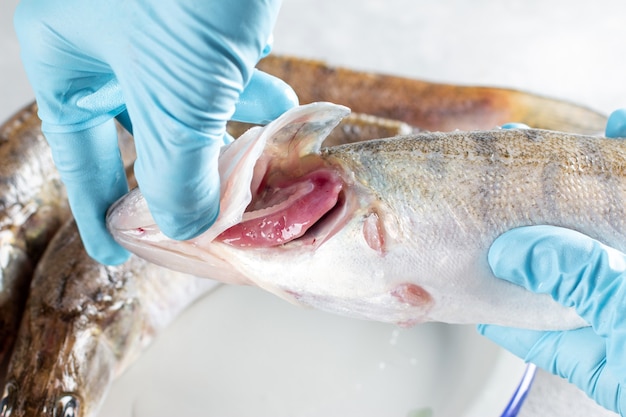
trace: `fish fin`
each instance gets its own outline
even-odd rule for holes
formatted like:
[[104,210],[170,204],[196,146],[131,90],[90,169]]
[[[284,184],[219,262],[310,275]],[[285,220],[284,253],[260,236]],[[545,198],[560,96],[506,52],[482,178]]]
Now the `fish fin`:
[[268,148],[277,148],[282,155],[286,148],[289,153],[299,157],[319,152],[322,143],[329,134],[350,111],[347,107],[327,102],[316,102],[296,108],[275,121],[274,129],[266,131],[269,136],[267,140]]

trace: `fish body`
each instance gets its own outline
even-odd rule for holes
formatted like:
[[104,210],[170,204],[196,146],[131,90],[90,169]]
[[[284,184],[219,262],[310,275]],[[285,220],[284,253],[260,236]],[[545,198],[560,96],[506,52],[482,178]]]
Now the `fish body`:
[[[192,302],[215,286],[214,282],[171,272],[134,257],[122,267],[105,267],[92,260],[85,252],[68,207],[65,192],[40,129],[35,106],[31,105],[17,114],[0,128],[0,232],[0,382],[4,388],[0,401],[0,416],[95,416],[113,379],[127,368],[161,330]],[[119,143],[126,166],[134,157],[133,141],[128,133],[118,126]]]
[[[37,105],[30,104],[17,113],[0,127],[0,211],[0,385],[3,385],[4,374],[19,325],[28,294],[33,273],[37,264],[49,242],[62,225],[71,216],[65,190],[53,161],[49,147],[41,131],[41,122],[37,115]],[[119,144],[126,167],[135,157],[132,137],[122,127],[117,125]]]
[[301,104],[324,101],[345,105],[353,111],[402,121],[425,130],[442,131],[490,129],[512,121],[524,123],[535,128],[577,133],[594,134],[604,131],[606,120],[605,116],[582,106],[526,92],[509,89],[480,86],[452,85],[333,66],[321,61],[272,54],[260,61],[258,68],[286,81],[296,92]]
[[69,215],[69,209],[61,182],[52,160],[52,156],[40,129],[40,122],[36,115],[36,106],[29,105],[0,127],[0,209],[0,385],[3,380],[5,366],[12,347],[27,296],[30,281],[37,262],[50,239]]
[[0,415],[13,417],[48,416],[73,416],[90,417],[96,415],[114,378],[126,369],[164,327],[192,302],[215,286],[215,282],[172,272],[134,257],[122,266],[110,267],[99,264],[90,258],[84,250],[74,222],[69,220],[50,243],[36,270],[9,365],[6,384],[0,404]]
[[[560,306],[548,296],[533,294],[493,276],[487,264],[487,250],[495,238],[508,229],[525,225],[549,224],[576,229],[619,249],[626,250],[626,226],[624,220],[626,145],[620,141],[540,130],[502,130],[420,134],[354,143],[320,150],[320,144],[335,124],[349,112],[345,107],[318,102],[291,111],[263,129],[250,130],[221,154],[220,161],[222,180],[222,211],[215,225],[200,237],[184,242],[173,241],[160,234],[138,189],[133,191],[111,208],[107,222],[115,238],[131,251],[148,260],[174,269],[227,282],[257,285],[295,303],[350,316],[408,325],[425,321],[456,323],[489,323],[538,329],[569,329],[587,325],[570,309]],[[318,185],[319,181],[338,185],[339,189]],[[301,217],[311,217],[311,224]]]

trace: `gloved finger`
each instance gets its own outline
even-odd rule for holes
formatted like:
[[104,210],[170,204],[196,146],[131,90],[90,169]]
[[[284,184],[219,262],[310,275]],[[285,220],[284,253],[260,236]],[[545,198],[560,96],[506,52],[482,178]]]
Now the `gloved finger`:
[[[220,182],[217,161],[220,148],[224,142],[226,120],[231,117],[238,94],[238,82],[225,82],[230,74],[210,76],[205,73],[208,58],[194,57],[199,62],[191,61],[187,57],[167,56],[169,66],[159,65],[146,50],[139,50],[143,55],[136,60],[141,65],[128,70],[122,67],[116,72],[123,90],[134,92],[126,99],[126,107],[131,120],[137,157],[134,167],[135,177],[154,219],[163,233],[170,238],[182,240],[192,238],[204,232],[216,220],[219,210]],[[178,72],[172,73],[171,68],[185,68],[183,78]],[[215,64],[219,69],[230,70],[222,65]]]
[[108,207],[128,191],[126,178],[117,143],[117,135],[113,120],[80,132],[64,133],[46,132],[46,137],[50,145],[55,163],[67,190],[69,202],[87,253],[96,260],[107,265],[116,265],[128,260],[129,253],[113,240],[105,225],[105,218]]
[[623,306],[626,302],[626,285],[623,280],[626,269],[626,256],[617,250],[606,246],[583,234],[567,229],[548,226],[532,226],[511,230],[496,239],[489,251],[488,260],[495,275],[538,293],[548,293],[562,305],[574,307],[580,316],[590,323],[596,333],[607,339],[607,357],[611,364],[612,370],[618,375],[626,375],[626,362],[621,359],[626,341],[626,325],[624,321]]
[[[232,118],[237,100],[252,79],[254,66],[258,61],[272,29],[280,2],[258,2],[231,1],[214,3],[203,13],[191,13],[189,7],[175,2],[167,8],[153,8],[144,16],[148,22],[158,22],[158,36],[145,36],[140,30],[133,37],[131,55],[115,54],[108,56],[110,65],[124,92],[126,107],[132,121],[137,154],[135,169],[136,178],[152,214],[163,233],[174,239],[189,239],[203,232],[214,222],[219,210],[219,179],[217,165],[219,150],[224,142],[226,121]],[[186,22],[172,27],[170,22]]]
[[[225,125],[234,110],[237,94],[232,85],[221,83],[222,76],[212,80],[195,78],[201,74],[191,74],[186,78],[169,79],[168,68],[150,68],[138,68],[131,78],[125,79],[126,74],[121,74],[120,83],[123,89],[135,92],[127,101],[127,109],[131,119],[137,156],[134,167],[135,177],[154,219],[163,233],[170,238],[183,240],[192,238],[200,234],[213,224],[219,212],[220,182],[217,163],[220,149],[224,142]],[[189,78],[197,82],[196,89],[191,93],[186,83]],[[155,94],[155,85],[159,86],[157,98]]]
[[273,34],[270,34],[267,41],[266,45],[262,51],[260,59],[264,58],[270,54],[272,50],[273,46],[274,39]]
[[605,130],[605,136],[611,138],[626,138],[626,109],[617,109],[609,116]]
[[286,111],[298,105],[298,97],[292,88],[286,83],[280,79],[256,69],[252,72],[252,77],[237,101],[235,112],[232,119],[243,122],[251,123],[264,124],[268,123],[278,117]]
[[502,129],[529,129],[531,128],[527,125],[523,123],[513,122],[509,122],[511,123],[506,123],[502,125],[501,126]]
[[524,360],[533,363],[549,372],[564,378],[577,386],[584,391],[599,404],[614,411],[620,411],[623,401],[619,387],[619,381],[615,374],[607,367],[605,341],[593,332],[592,328],[585,328],[568,331],[536,331],[524,329],[518,329],[493,325],[479,325],[477,329],[480,333]]

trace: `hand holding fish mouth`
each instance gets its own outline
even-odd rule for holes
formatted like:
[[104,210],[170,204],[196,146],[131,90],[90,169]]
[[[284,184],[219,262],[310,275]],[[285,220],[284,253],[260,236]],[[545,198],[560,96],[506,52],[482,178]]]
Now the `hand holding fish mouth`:
[[[68,191],[69,201],[87,251],[95,259],[106,264],[119,264],[127,259],[128,253],[112,239],[105,227],[105,213],[110,205],[128,191],[112,117],[134,132],[137,149],[136,176],[156,220],[165,233],[176,239],[192,238],[213,224],[219,210],[219,178],[217,174],[217,157],[225,139],[225,123],[231,118],[254,123],[268,122],[298,102],[294,92],[282,81],[254,69],[258,60],[270,51],[267,45],[281,1],[252,2],[239,0],[229,2],[180,0],[157,5],[140,0],[99,2],[23,0],[15,13],[15,25],[22,49],[22,59],[37,99],[43,131],[52,149],[55,162]],[[216,175],[206,175],[207,166]]]

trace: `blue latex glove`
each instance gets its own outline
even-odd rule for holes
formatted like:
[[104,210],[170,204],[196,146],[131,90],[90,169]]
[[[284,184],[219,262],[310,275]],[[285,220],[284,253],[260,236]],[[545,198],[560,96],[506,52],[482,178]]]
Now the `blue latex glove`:
[[601,405],[622,415],[626,410],[626,310],[626,255],[575,231],[549,226],[531,226],[508,231],[495,240],[489,251],[488,260],[495,275],[535,292],[548,294],[563,305],[574,308],[592,327],[568,331],[532,331],[488,325],[479,325],[479,332],[525,360],[566,379],[578,386]]
[[613,138],[626,138],[626,109],[618,109],[613,112],[609,117],[607,121],[605,132],[606,137]]
[[284,82],[252,69],[267,51],[267,45],[280,5],[280,0],[179,0],[161,1],[135,0],[22,0],[15,13],[15,25],[22,50],[23,63],[36,95],[43,130],[52,150],[55,163],[67,188],[70,204],[87,251],[94,259],[107,264],[118,264],[127,259],[128,253],[112,239],[105,227],[106,209],[128,190],[118,149],[113,116],[134,133],[138,158],[135,165],[136,178],[156,221],[165,234],[176,239],[188,239],[200,234],[214,222],[219,210],[219,178],[217,172],[217,156],[225,138],[225,122],[230,119],[261,123],[269,121],[297,103],[296,95]]
[[512,122],[501,125],[502,130],[503,129],[529,129],[531,128],[527,125],[523,123],[515,122]]

